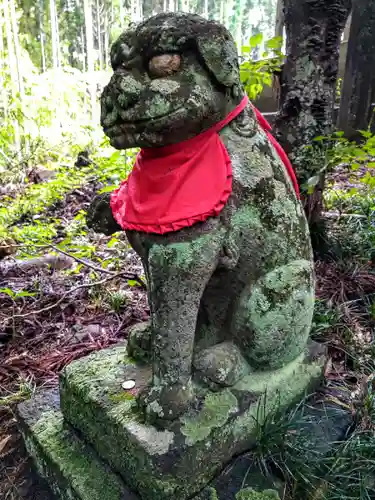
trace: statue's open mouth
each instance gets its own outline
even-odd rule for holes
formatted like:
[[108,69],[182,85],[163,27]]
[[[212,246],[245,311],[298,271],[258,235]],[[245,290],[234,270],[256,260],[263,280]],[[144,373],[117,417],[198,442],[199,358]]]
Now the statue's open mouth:
[[131,126],[135,127],[141,124],[143,125],[152,122],[157,122],[162,120],[166,118],[172,117],[177,114],[184,109],[184,106],[181,106],[168,113],[163,114],[152,117],[148,117],[132,119],[127,120],[125,119],[118,120],[112,125],[108,127],[103,127],[104,133],[110,138],[122,135],[118,133],[121,126],[122,133],[127,126]]

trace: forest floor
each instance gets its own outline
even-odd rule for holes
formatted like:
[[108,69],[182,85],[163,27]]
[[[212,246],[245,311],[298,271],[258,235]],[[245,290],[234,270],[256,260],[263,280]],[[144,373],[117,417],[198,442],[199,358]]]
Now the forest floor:
[[[30,397],[37,388],[57,385],[60,370],[69,362],[96,350],[102,349],[125,339],[130,325],[148,318],[149,314],[143,280],[141,263],[122,235],[115,239],[87,231],[80,237],[85,245],[95,249],[90,258],[78,257],[56,247],[65,235],[58,233],[48,244],[36,249],[33,260],[22,258],[22,246],[13,254],[0,261],[0,498],[6,500],[47,500],[49,493],[30,472],[30,462],[25,453],[17,427],[13,409],[18,402]],[[373,371],[375,311],[373,299],[375,292],[375,271],[371,261],[358,262],[354,259],[324,259],[316,262],[317,286],[317,303],[313,332],[314,338],[328,344],[330,359],[325,375],[325,385],[336,398],[334,388],[338,385],[347,388],[344,399],[340,391],[341,402],[356,412],[358,402],[368,396],[368,386]],[[95,182],[86,184],[67,193],[63,200],[37,215],[39,222],[47,224],[52,220],[59,220],[62,226],[68,226],[82,210],[86,209],[97,188]],[[336,180],[340,188],[345,187],[345,173],[340,173]],[[361,411],[362,425],[369,425],[369,416]],[[31,221],[17,220],[18,228]]]

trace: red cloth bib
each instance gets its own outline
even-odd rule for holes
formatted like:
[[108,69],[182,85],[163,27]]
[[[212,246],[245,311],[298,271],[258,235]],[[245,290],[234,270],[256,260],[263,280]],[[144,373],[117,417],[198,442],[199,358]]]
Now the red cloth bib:
[[[243,111],[249,100],[245,96],[240,104],[224,119],[208,130],[188,140],[172,145],[155,148],[142,149],[137,156],[132,172],[111,195],[111,206],[114,217],[123,229],[162,234],[190,226],[199,221],[204,221],[212,216],[217,216],[225,205],[232,191],[232,173],[231,162],[227,151],[219,136],[218,132]],[[286,167],[298,194],[298,187],[292,167],[285,153],[269,132],[272,128],[256,109],[259,122],[276,148]]]

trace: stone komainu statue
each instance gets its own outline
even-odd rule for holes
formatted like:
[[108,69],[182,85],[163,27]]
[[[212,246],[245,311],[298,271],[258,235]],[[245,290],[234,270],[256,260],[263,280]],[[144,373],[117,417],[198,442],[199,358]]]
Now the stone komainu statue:
[[314,305],[313,263],[307,222],[291,178],[254,107],[248,102],[241,84],[236,47],[230,34],[223,26],[192,14],[160,14],[125,32],[112,47],[111,58],[114,73],[102,96],[102,126],[116,149],[142,148],[130,177],[111,197],[112,212],[108,210],[108,199],[96,199],[91,208],[91,225],[97,227],[104,222],[110,230],[125,229],[130,243],[142,260],[147,279],[151,318],[150,325],[138,325],[130,334],[128,349],[131,355],[152,362],[153,381],[139,396],[138,401],[150,420],[173,420],[193,405],[201,386],[216,391],[232,386],[248,373],[279,368],[295,359],[304,349],[308,340]]

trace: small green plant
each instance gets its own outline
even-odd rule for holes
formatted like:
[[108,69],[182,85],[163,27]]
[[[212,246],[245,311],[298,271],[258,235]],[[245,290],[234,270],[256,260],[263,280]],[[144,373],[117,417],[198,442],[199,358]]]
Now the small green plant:
[[215,488],[211,487],[208,487],[208,500],[219,500],[217,493]]
[[323,340],[332,329],[339,327],[343,327],[342,315],[340,312],[340,310],[333,306],[326,303],[326,301],[317,299],[315,303],[314,315],[313,320],[311,334],[312,338],[316,340]]
[[16,292],[12,290],[9,288],[0,288],[0,294],[4,294],[11,298],[13,300],[11,301],[15,301],[19,298],[26,297],[31,297],[35,296],[35,293],[31,293],[23,290]]
[[0,406],[10,406],[30,398],[35,391],[36,390],[36,386],[34,382],[31,378],[24,378],[20,377],[18,383],[18,390],[15,391],[4,396],[0,397]]
[[341,97],[343,82],[343,78],[339,77],[337,80],[336,87],[336,100],[339,101],[340,101]]
[[21,299],[27,297],[34,297],[36,293],[32,293],[22,290],[16,292],[9,288],[1,288],[0,291],[0,295],[3,294],[7,296],[12,302],[12,315],[11,319],[12,323],[13,337],[15,337],[17,332],[16,327],[16,325],[14,317],[17,311],[17,299]]
[[[301,417],[301,409],[305,405],[305,400],[301,401],[291,412],[280,411],[280,402],[276,402],[271,411],[268,407],[267,398],[267,394],[258,407],[255,419],[256,427],[256,446],[252,449],[251,454],[252,461],[262,472],[266,477],[272,475],[272,471],[281,471],[285,478],[291,478],[293,475],[287,462],[291,452],[288,436],[303,419],[303,414]],[[293,448],[294,466],[298,465],[303,466],[305,460],[304,451],[298,449],[297,443],[294,443]]]
[[102,143],[100,147],[106,147],[108,152],[110,152],[109,157],[102,154],[95,158],[95,162],[97,166],[97,170],[96,174],[99,181],[106,185],[98,192],[101,193],[110,192],[119,186],[120,182],[127,178],[134,164],[136,155],[138,151],[138,148],[128,149],[125,153],[122,151],[117,151],[113,152],[109,147],[109,141],[107,137]]
[[106,302],[109,308],[116,313],[120,313],[123,308],[126,304],[128,300],[128,298],[125,292],[121,291],[116,291],[114,292],[110,292],[106,298]]

